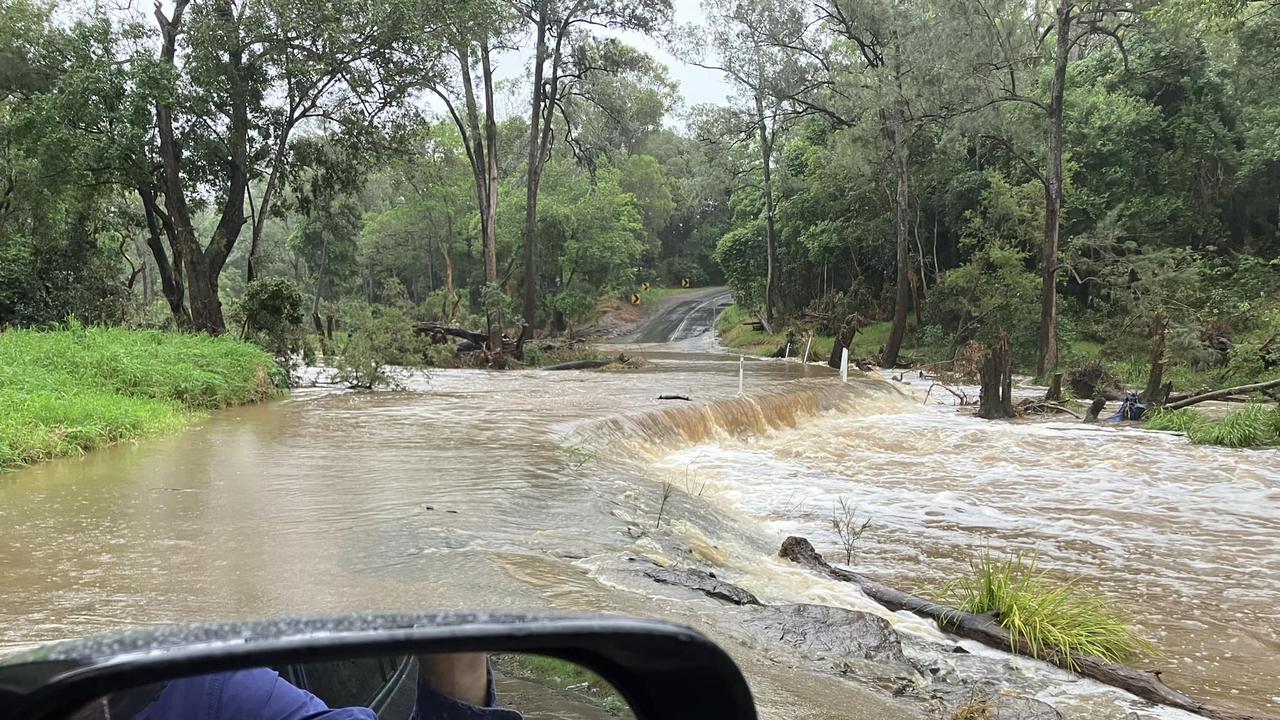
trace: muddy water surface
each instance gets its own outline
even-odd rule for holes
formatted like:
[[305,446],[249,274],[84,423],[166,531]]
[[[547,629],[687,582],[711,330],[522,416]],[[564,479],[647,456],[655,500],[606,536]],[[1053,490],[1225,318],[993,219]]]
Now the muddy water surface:
[[[1124,602],[1163,650],[1171,684],[1254,708],[1280,708],[1280,465],[1275,452],[1209,450],[1169,436],[1068,425],[993,425],[928,407],[877,378],[841,384],[824,368],[777,362],[747,362],[739,396],[739,358],[707,352],[712,341],[685,328],[682,343],[643,350],[655,365],[643,372],[446,371],[408,377],[403,392],[355,393],[303,389],[282,402],[219,413],[184,434],[110,449],[0,477],[0,652],[129,625],[297,612],[465,607],[618,611],[690,622],[724,641],[750,676],[766,717],[910,717],[919,711],[894,704],[884,689],[807,673],[804,660],[759,645],[739,631],[736,610],[656,586],[633,570],[637,562],[696,560],[772,602],[817,602],[880,611],[854,591],[810,576],[772,557],[783,536],[800,532],[831,553],[830,507],[843,496],[874,520],[855,560],[862,570],[908,588],[936,588],[983,548],[1036,550],[1049,567]],[[1123,717],[1130,707],[1116,692],[992,651],[991,677],[1075,708],[1074,717]],[[892,615],[900,629],[943,640],[922,621]],[[695,402],[657,401],[658,394],[688,394]],[[656,525],[664,484],[672,498]]]

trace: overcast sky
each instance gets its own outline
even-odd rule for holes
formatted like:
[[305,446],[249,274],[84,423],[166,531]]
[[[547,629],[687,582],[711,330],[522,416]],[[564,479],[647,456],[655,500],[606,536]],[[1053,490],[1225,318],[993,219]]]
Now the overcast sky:
[[[640,32],[628,31],[624,32],[608,32],[630,45],[645,52],[667,66],[671,79],[678,83],[685,107],[674,110],[680,113],[696,105],[705,103],[724,104],[733,91],[722,73],[690,65],[679,60],[661,46],[660,42]],[[501,115],[528,113],[528,80],[533,51],[532,40],[519,52],[505,54],[497,60],[498,76],[512,84],[497,105]],[[704,18],[699,3],[686,0],[675,0],[675,20],[678,25],[701,24]],[[667,119],[670,125],[682,125],[681,118],[672,117]]]

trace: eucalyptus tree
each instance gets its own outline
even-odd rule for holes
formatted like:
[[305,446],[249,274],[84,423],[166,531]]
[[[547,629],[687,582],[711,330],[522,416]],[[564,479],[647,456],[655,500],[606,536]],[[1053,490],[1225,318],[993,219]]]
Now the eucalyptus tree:
[[500,176],[499,132],[495,99],[495,52],[514,48],[521,19],[510,4],[499,0],[483,0],[476,2],[451,0],[447,3],[441,33],[450,62],[449,71],[428,79],[424,86],[443,103],[461,138],[473,178],[477,210],[479,214],[486,302],[486,322],[489,348],[501,348],[502,323],[495,308],[490,308],[500,292],[497,267],[497,240]]
[[544,167],[551,156],[556,113],[561,112],[565,98],[597,73],[616,73],[635,61],[636,54],[616,39],[597,37],[590,29],[633,30],[654,34],[669,23],[672,15],[672,0],[516,0],[513,4],[535,38],[528,132],[525,219],[523,235],[524,267],[522,312],[524,325],[520,338],[521,345],[530,338],[536,325],[539,296],[537,265],[538,196]]
[[[1041,309],[1037,344],[1036,373],[1043,376],[1058,365],[1058,272],[1061,266],[1059,255],[1064,189],[1064,111],[1069,65],[1100,45],[1115,45],[1127,66],[1125,36],[1142,21],[1143,0],[1060,0],[1028,6],[1024,0],[964,0],[957,15],[968,23],[967,32],[974,40],[958,49],[969,59],[975,75],[987,81],[988,104],[1017,103],[1035,108],[1044,118],[1045,159],[1043,172],[1034,171],[1044,188],[1044,225],[1040,261],[1041,283]],[[1048,73],[1047,89],[1038,82],[1042,73]]]
[[[169,7],[158,5],[154,12],[159,46],[146,92],[155,100],[154,139],[144,153],[159,169],[140,192],[148,217],[158,219],[168,240],[168,254],[158,243],[151,246],[158,266],[180,266],[185,277],[191,329],[219,333],[224,330],[218,279],[246,223],[252,221],[250,263],[273,197],[290,172],[294,147],[290,137],[303,130],[324,131],[360,144],[375,140],[425,74],[434,73],[429,48],[431,10],[420,3],[348,0],[318,4],[312,0],[277,0],[261,3],[235,3],[228,0],[177,0]],[[193,221],[193,207],[207,203],[217,219],[210,237],[201,243]],[[250,188],[258,177],[265,182],[256,203]]]
[[806,10],[805,32],[786,37],[773,33],[768,42],[793,53],[812,68],[812,82],[799,86],[786,97],[806,114],[821,117],[838,130],[857,130],[857,136],[872,142],[871,151],[881,153],[894,179],[895,298],[891,332],[881,357],[882,365],[895,366],[904,340],[911,297],[910,242],[911,216],[911,155],[913,143],[924,141],[920,136],[940,130],[957,114],[969,107],[974,81],[948,49],[959,40],[957,23],[947,4],[933,0],[883,1],[823,0]]
[[794,39],[804,35],[807,28],[802,7],[795,2],[770,2],[766,0],[708,0],[703,3],[706,26],[688,39],[681,51],[694,65],[723,72],[737,90],[736,104],[726,113],[721,113],[719,123],[731,144],[754,142],[758,156],[764,214],[765,246],[765,283],[763,297],[766,322],[773,322],[777,303],[777,198],[773,178],[777,143],[789,119],[795,117],[794,102],[804,84],[805,67],[797,62]]

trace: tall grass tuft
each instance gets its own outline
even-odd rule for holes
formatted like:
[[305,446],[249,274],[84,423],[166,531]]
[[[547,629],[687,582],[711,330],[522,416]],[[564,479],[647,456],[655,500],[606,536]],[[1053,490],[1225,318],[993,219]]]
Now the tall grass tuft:
[[993,613],[1000,624],[1009,631],[1014,645],[1023,644],[1033,657],[1041,658],[1060,653],[1069,667],[1078,667],[1078,657],[1082,655],[1119,663],[1129,662],[1152,653],[1154,648],[1123,615],[1115,611],[1107,599],[1080,590],[1075,581],[1061,581],[1050,577],[1038,567],[1038,557],[1021,555],[997,558],[985,552],[971,563],[971,575],[957,580],[943,589],[941,596],[965,612],[980,614]]
[[65,329],[50,331],[14,330],[0,334],[0,471],[60,456],[73,455],[112,443],[179,428],[200,412],[268,398],[277,392],[271,378],[278,371],[271,357],[259,347],[227,338],[82,326],[71,322]]
[[1234,448],[1254,447],[1280,444],[1280,432],[1277,432],[1277,410],[1271,410],[1260,404],[1252,404],[1241,410],[1232,414],[1221,420],[1198,424],[1188,429],[1188,437],[1193,443],[1217,445]]
[[1208,421],[1207,417],[1195,410],[1188,408],[1169,410],[1161,408],[1155,408],[1146,414],[1143,419],[1143,426],[1148,429],[1168,431],[1187,432],[1193,427]]

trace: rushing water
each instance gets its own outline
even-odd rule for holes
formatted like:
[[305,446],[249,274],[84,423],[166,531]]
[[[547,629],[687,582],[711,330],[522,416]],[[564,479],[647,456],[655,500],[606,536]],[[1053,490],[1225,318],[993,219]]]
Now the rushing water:
[[[684,342],[644,351],[654,366],[640,372],[444,371],[407,377],[405,391],[368,393],[301,390],[285,401],[221,412],[182,435],[121,446],[0,477],[0,652],[126,625],[275,614],[445,607],[599,610],[663,616],[700,627],[727,644],[749,676],[766,718],[907,717],[917,714],[868,684],[835,679],[741,631],[742,611],[649,582],[636,570],[637,558],[705,563],[770,602],[820,602],[882,613],[905,632],[940,641],[925,621],[884,612],[847,585],[819,579],[774,557],[786,534],[809,535],[823,552],[836,552],[829,519],[835,499],[845,496],[874,521],[854,561],[866,573],[911,589],[936,588],[981,550],[1036,550],[1045,564],[1123,602],[1168,656],[1158,661],[1172,685],[1204,695],[1274,712],[1280,702],[1280,469],[1275,451],[1206,450],[1167,435],[1060,424],[989,424],[921,403],[881,379],[857,379],[844,386],[826,368],[748,360],[739,396],[739,358],[706,352],[712,343],[684,326]],[[1076,717],[1122,717],[1133,705],[1117,693],[1034,662],[976,649],[984,669],[994,681],[1030,690]],[[662,528],[655,529],[665,483],[669,496]],[[694,402],[658,401],[658,394],[687,394]]]

